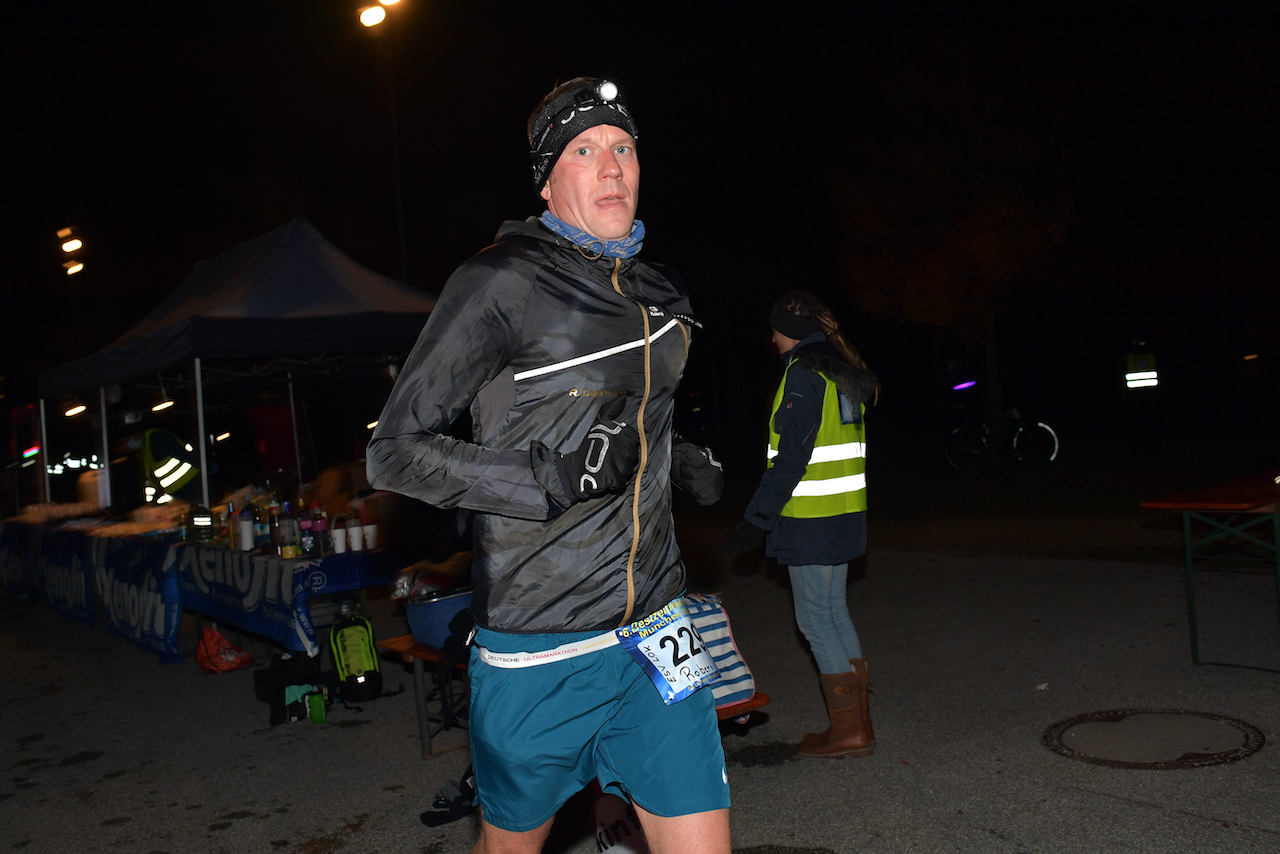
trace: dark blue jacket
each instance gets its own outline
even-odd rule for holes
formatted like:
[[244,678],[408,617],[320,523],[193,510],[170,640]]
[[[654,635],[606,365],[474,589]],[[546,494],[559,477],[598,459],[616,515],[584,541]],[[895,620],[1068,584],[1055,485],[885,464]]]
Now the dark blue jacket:
[[779,515],[805,470],[816,439],[826,387],[824,374],[837,384],[837,388],[854,402],[855,412],[861,410],[856,404],[869,400],[874,393],[876,378],[850,365],[820,332],[803,339],[783,359],[794,363],[786,373],[786,385],[780,406],[773,414],[774,428],[780,435],[778,453],[743,515],[746,520],[767,531],[766,553],[785,565],[839,565],[866,553],[866,513],[860,512],[821,518],[794,518]]

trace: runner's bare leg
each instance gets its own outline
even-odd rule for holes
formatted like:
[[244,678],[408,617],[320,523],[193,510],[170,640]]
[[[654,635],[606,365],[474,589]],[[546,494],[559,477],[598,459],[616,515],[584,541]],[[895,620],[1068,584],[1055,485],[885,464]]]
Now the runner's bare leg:
[[637,805],[635,809],[646,837],[651,854],[731,854],[729,813],[728,808],[673,817],[661,817],[648,812]]

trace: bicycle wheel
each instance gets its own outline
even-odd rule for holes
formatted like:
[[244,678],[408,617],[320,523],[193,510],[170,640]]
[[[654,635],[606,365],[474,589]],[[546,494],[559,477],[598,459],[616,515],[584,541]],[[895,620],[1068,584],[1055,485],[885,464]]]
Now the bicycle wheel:
[[1023,425],[1015,432],[1012,442],[1015,456],[1019,463],[1025,466],[1034,467],[1047,465],[1056,459],[1059,451],[1059,441],[1056,433],[1048,424],[1038,422]]
[[949,433],[944,446],[944,453],[949,464],[959,472],[972,472],[981,468],[986,464],[987,446],[986,439],[980,431],[973,428],[957,427]]

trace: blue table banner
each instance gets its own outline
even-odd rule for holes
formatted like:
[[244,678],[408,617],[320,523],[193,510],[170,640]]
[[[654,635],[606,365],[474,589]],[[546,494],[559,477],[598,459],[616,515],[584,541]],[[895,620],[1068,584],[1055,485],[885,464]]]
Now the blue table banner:
[[30,527],[33,584],[40,599],[69,617],[94,624],[94,604],[92,580],[93,558],[90,537],[81,531],[38,526]]
[[144,650],[158,654],[162,663],[180,662],[182,657],[177,644],[182,611],[175,557],[176,545],[159,539],[125,538],[95,538],[93,543],[95,572],[94,577],[96,591],[105,613],[109,629]]
[[0,520],[0,583],[9,594],[21,594],[30,592],[33,587],[29,546],[31,526],[9,520]]

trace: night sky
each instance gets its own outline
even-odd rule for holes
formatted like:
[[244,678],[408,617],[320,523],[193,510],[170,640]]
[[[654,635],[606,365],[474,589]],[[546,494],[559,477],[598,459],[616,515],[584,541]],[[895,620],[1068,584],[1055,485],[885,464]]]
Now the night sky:
[[[583,4],[561,13],[530,4],[402,0],[376,33],[358,25],[355,4],[330,0],[178,3],[154,18],[113,9],[11,21],[5,40],[2,273],[1,409],[34,401],[34,373],[91,353],[119,335],[175,287],[193,264],[302,215],[339,248],[373,270],[435,292],[453,268],[491,240],[500,222],[542,210],[528,179],[524,124],[532,105],[560,79],[590,73],[617,79],[639,123],[645,256],[670,263],[684,275],[706,328],[691,357],[687,387],[726,394],[714,438],[731,445],[755,441],[759,399],[777,379],[764,316],[783,287],[805,286],[826,295],[885,386],[881,434],[904,458],[948,417],[947,362],[981,372],[982,349],[969,328],[917,324],[864,310],[849,271],[850,226],[837,187],[866,185],[909,151],[949,169],[983,146],[988,165],[1023,164],[1021,176],[1005,185],[1018,198],[1066,211],[1060,244],[1003,290],[995,323],[1004,397],[1059,423],[1076,445],[1160,434],[1171,446],[1190,429],[1239,438],[1274,466],[1276,325],[1279,318],[1280,39],[1269,3],[1201,13],[1155,5],[1054,20],[1021,20],[919,7],[889,19],[798,5],[793,15],[743,17],[740,5],[644,4],[643,10]],[[1159,357],[1164,383],[1138,408],[1122,389],[1123,359],[1137,340]],[[55,231],[72,224],[86,242],[84,273],[64,276]],[[408,250],[401,258],[394,177],[393,116]]]

